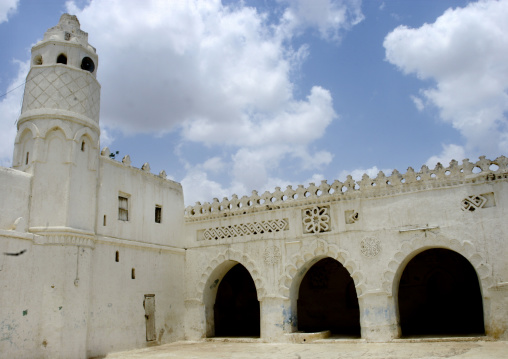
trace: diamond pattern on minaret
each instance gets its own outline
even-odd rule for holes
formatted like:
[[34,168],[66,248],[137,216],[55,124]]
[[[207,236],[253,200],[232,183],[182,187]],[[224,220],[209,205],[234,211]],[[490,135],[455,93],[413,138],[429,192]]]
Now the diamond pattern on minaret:
[[23,105],[23,111],[34,110],[44,108],[48,108],[66,110],[81,114],[88,117],[98,123],[100,104],[100,88],[93,77],[84,77],[81,70],[71,71],[63,66],[51,67],[32,68],[31,85],[26,87]]

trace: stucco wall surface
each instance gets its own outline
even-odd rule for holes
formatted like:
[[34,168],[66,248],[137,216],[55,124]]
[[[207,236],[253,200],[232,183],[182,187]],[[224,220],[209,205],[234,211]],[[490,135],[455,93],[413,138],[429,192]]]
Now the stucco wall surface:
[[26,231],[27,225],[29,218],[30,190],[32,175],[12,169],[0,167],[0,189],[2,205],[0,207],[0,229],[16,229],[19,231]]
[[[93,282],[90,294],[90,318],[88,332],[88,348],[87,355],[91,357],[102,355],[125,348],[137,348],[152,344],[160,344],[184,339],[184,287],[183,283],[185,254],[184,250],[178,250],[155,245],[150,247],[140,242],[136,245],[119,240],[115,241],[99,236],[94,252],[93,266]],[[157,339],[152,343],[146,343],[146,324],[144,303],[145,295],[155,295],[155,330]]]
[[[97,220],[97,234],[109,237],[177,247],[183,247],[183,192],[180,184],[156,175],[132,167],[128,164],[116,161],[101,155],[100,160]],[[128,220],[119,220],[119,196],[127,197],[128,201]],[[155,206],[161,206],[161,223],[155,223]]]

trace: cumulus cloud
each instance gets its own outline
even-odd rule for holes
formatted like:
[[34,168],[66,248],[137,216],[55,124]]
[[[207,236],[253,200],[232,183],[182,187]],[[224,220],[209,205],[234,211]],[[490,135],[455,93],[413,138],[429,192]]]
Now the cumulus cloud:
[[361,10],[361,0],[342,0],[338,1],[328,0],[279,0],[288,5],[283,16],[283,26],[279,29],[287,34],[293,34],[310,27],[317,29],[322,37],[329,40],[340,40],[341,36],[341,31],[348,29],[362,21],[364,17]]
[[409,96],[415,105],[418,111],[422,112],[424,108],[424,104],[421,98],[413,95]]
[[442,152],[438,155],[433,156],[427,160],[426,165],[430,168],[434,168],[437,163],[441,163],[444,167],[448,166],[451,160],[456,160],[459,162],[466,158],[466,154],[465,150],[462,146],[453,144],[443,145]]
[[[508,152],[508,120],[506,116],[508,109],[508,33],[508,0],[498,1],[478,1],[463,8],[449,9],[432,24],[426,24],[416,29],[400,26],[387,35],[384,41],[387,60],[398,67],[404,74],[415,74],[419,79],[436,81],[434,87],[422,89],[421,94],[427,101],[439,109],[441,119],[453,125],[463,136],[465,140],[464,151],[469,154],[493,156]],[[454,145],[448,145],[443,153],[453,152]]]
[[[280,18],[274,21],[254,8],[238,4],[223,6],[219,0],[159,1],[116,1],[96,0],[81,8],[73,2],[68,2],[68,11],[77,15],[93,46],[97,47],[100,58],[98,74],[102,86],[101,121],[107,127],[126,132],[164,133],[178,131],[183,141],[224,148],[224,154],[200,164],[188,163],[183,152],[179,154],[188,171],[181,183],[185,186],[200,183],[202,193],[236,193],[262,189],[277,179],[274,174],[285,161],[297,162],[301,170],[315,170],[331,162],[332,154],[318,149],[309,150],[309,145],[323,136],[329,124],[337,117],[330,92],[316,84],[305,98],[296,98],[292,78],[309,53],[309,47],[304,44],[294,50],[290,40],[306,28],[316,28],[326,39],[336,39],[342,32],[362,20],[359,0],[281,1],[286,7]],[[210,179],[212,173],[219,172],[218,167],[230,175],[228,188]],[[201,197],[197,190],[186,191],[187,200]]]
[[98,48],[100,57],[99,78],[102,84],[102,120],[109,125],[114,125],[126,131],[149,132],[169,131],[188,122],[222,124],[235,123],[252,114],[272,112],[281,109],[292,96],[292,84],[288,76],[292,57],[288,55],[288,51],[264,23],[263,17],[252,8],[238,6],[233,8],[224,7],[219,1],[146,1],[142,3],[135,0],[116,2],[98,0],[92,2],[82,10],[71,4],[69,10],[76,13],[94,46]]
[[19,4],[19,0],[3,0],[1,1],[0,2],[0,24],[7,21],[9,16],[16,12],[18,4]]
[[11,166],[13,151],[14,141],[17,130],[16,121],[20,114],[25,80],[29,67],[29,62],[22,62],[16,61],[18,68],[18,72],[16,77],[7,88],[6,95],[2,98],[0,98],[0,112],[2,120],[0,123],[0,166],[9,167]]
[[352,170],[344,170],[340,172],[338,176],[338,180],[344,182],[349,174],[356,181],[360,181],[365,173],[372,179],[376,178],[378,174],[382,171],[386,176],[390,176],[392,172],[392,169],[380,169],[376,166],[365,169],[359,168]]

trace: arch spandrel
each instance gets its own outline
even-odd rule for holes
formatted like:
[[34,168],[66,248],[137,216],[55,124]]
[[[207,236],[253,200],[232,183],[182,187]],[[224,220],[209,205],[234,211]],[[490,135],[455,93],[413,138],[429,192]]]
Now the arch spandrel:
[[18,130],[15,140],[14,144],[19,144],[21,139],[27,132],[31,132],[33,140],[34,139],[40,136],[40,132],[38,128],[34,123],[30,122],[26,122],[22,124]]
[[63,132],[66,140],[72,140],[74,136],[73,137],[73,132],[70,126],[60,120],[52,120],[47,124],[46,129],[41,130],[41,137],[44,138],[50,133],[54,130],[59,130]]
[[330,244],[323,240],[317,239],[303,247],[301,253],[296,254],[291,257],[285,267],[285,271],[279,280],[280,296],[290,299],[292,289],[295,285],[295,281],[301,280],[307,271],[313,264],[322,259],[328,257],[336,260],[346,268],[354,282],[358,297],[365,291],[364,277],[358,267],[351,258],[350,254],[345,250],[340,249],[338,246]]
[[[213,285],[214,281],[212,275],[215,270],[229,261],[238,263],[242,265],[247,269],[255,284],[257,293],[258,300],[261,301],[266,295],[266,290],[265,281],[255,263],[247,254],[230,249],[228,249],[217,256],[212,260],[211,260],[201,276],[200,280],[197,286],[196,299],[204,303],[206,301],[204,297],[205,293],[205,289]],[[234,265],[230,265],[225,271],[226,272]]]
[[73,138],[74,141],[79,142],[83,136],[88,137],[94,149],[98,148],[98,135],[89,128],[85,127],[76,132]]
[[442,235],[423,234],[420,236],[416,236],[402,244],[389,263],[383,274],[383,281],[382,288],[396,298],[398,282],[407,263],[418,254],[428,249],[435,248],[442,248],[454,251],[461,255],[469,261],[474,268],[478,276],[483,297],[486,297],[489,289],[493,285],[492,272],[492,268],[471,242],[466,240],[462,241],[448,238]]

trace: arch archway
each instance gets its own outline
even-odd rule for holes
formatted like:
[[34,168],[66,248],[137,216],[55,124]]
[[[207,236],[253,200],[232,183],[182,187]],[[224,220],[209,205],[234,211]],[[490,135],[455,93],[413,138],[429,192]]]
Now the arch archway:
[[297,306],[298,330],[306,332],[314,332],[330,330],[333,335],[360,337],[360,317],[358,299],[354,281],[346,268],[335,259],[327,257],[318,261],[307,271],[300,284],[298,292]]
[[254,282],[248,270],[242,265],[238,263],[231,268],[222,279],[218,287],[214,307],[214,316],[215,336],[247,336],[260,337],[260,307]]
[[476,335],[485,333],[484,324],[482,295],[477,273],[469,261],[460,254],[452,250],[441,248],[432,248],[419,253],[410,260],[403,270],[398,287],[398,307],[401,330],[403,336],[419,335]]

